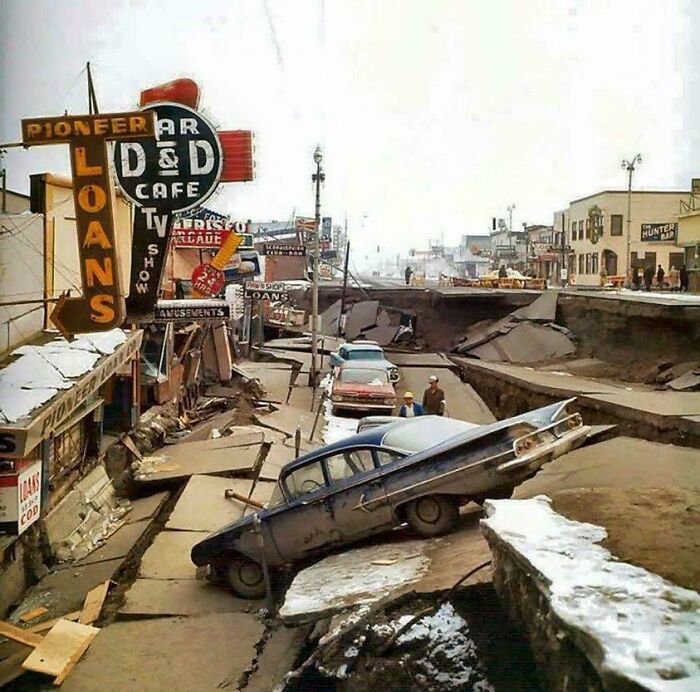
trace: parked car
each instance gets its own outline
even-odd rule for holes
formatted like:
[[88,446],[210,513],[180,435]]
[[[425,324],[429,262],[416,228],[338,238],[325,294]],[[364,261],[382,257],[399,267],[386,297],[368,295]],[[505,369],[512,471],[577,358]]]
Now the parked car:
[[332,352],[329,358],[331,366],[337,368],[349,361],[371,361],[386,368],[391,382],[396,384],[400,379],[400,375],[398,367],[386,359],[382,347],[375,343],[366,341],[355,341],[357,342],[345,343],[339,348],[337,352]]
[[[428,416],[406,419],[365,431],[299,457],[283,467],[269,506],[225,527],[194,546],[190,555],[196,566],[208,566],[211,577],[229,584],[235,592],[244,597],[261,597],[265,591],[262,563],[272,570],[317,556],[406,522],[422,536],[434,536],[450,531],[457,523],[459,506],[469,501],[482,502],[487,498],[507,498],[518,484],[535,474],[542,465],[582,444],[589,431],[578,414],[567,414],[568,400],[498,422],[477,426],[445,417]],[[260,535],[256,533],[254,516],[258,516]]]
[[366,362],[353,360],[346,363],[337,369],[333,382],[331,393],[332,410],[334,415],[340,410],[363,411],[379,411],[391,413],[396,403],[396,393],[386,370],[382,365],[378,365],[373,361]]

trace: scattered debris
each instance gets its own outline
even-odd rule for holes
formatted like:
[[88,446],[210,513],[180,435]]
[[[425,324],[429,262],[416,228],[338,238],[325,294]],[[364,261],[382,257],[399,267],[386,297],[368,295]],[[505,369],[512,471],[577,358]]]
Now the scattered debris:
[[89,625],[98,620],[101,614],[102,608],[111,584],[111,580],[105,580],[103,583],[88,592],[80,615],[77,621],[81,624]]
[[39,606],[29,611],[23,613],[18,617],[21,622],[27,623],[36,618],[48,612],[47,608],[43,606]]

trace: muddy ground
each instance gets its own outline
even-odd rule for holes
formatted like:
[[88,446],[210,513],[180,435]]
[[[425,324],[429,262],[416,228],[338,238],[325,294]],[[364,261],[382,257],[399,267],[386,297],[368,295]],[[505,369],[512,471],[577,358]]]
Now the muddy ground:
[[553,509],[572,520],[591,523],[604,527],[608,533],[608,538],[600,544],[619,559],[656,573],[676,584],[700,592],[700,488],[668,488],[639,489],[605,488],[586,488],[561,491],[552,495]]

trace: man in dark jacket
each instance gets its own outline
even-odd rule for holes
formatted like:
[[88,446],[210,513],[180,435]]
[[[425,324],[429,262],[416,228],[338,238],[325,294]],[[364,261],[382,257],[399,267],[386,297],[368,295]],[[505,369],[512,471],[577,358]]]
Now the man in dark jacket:
[[408,265],[405,270],[405,283],[406,285],[410,285],[411,278],[413,274],[413,271],[410,265]]
[[657,285],[658,288],[663,289],[664,287],[664,283],[665,271],[659,263],[656,275]]
[[647,266],[644,270],[643,276],[644,280],[645,288],[646,291],[650,291],[653,279],[654,274],[654,270],[652,266]]
[[433,375],[429,379],[429,386],[424,392],[422,409],[425,415],[436,415],[440,416],[444,415],[445,409],[445,396],[444,392],[438,385],[439,379]]
[[635,289],[635,290],[639,290],[641,281],[639,270],[639,266],[635,265],[633,268],[632,279],[632,283]]
[[689,273],[687,267],[683,264],[680,269],[679,275],[680,291],[683,292],[683,291],[688,292],[689,290]]

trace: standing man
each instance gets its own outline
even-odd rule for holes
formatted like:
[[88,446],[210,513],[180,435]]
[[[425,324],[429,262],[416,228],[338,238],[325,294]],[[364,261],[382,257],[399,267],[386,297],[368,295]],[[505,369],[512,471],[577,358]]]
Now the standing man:
[[689,292],[689,273],[687,268],[685,264],[683,264],[680,269],[679,277],[680,287],[680,292]]
[[445,409],[445,395],[443,390],[437,386],[439,381],[435,375],[429,376],[429,386],[425,391],[423,397],[423,411],[425,415],[434,415],[443,416]]
[[407,286],[410,285],[411,278],[413,273],[413,271],[410,265],[408,265],[405,270],[405,282]]
[[657,285],[658,289],[664,289],[664,283],[665,271],[659,263],[656,275]]
[[632,281],[635,290],[639,290],[640,288],[641,279],[639,271],[639,265],[635,264],[633,268]]
[[413,394],[408,390],[404,395],[404,402],[399,411],[399,417],[407,418],[420,416],[423,415],[423,409],[421,405],[414,402]]
[[643,276],[645,287],[645,291],[650,291],[654,274],[653,266],[649,265],[644,268]]

